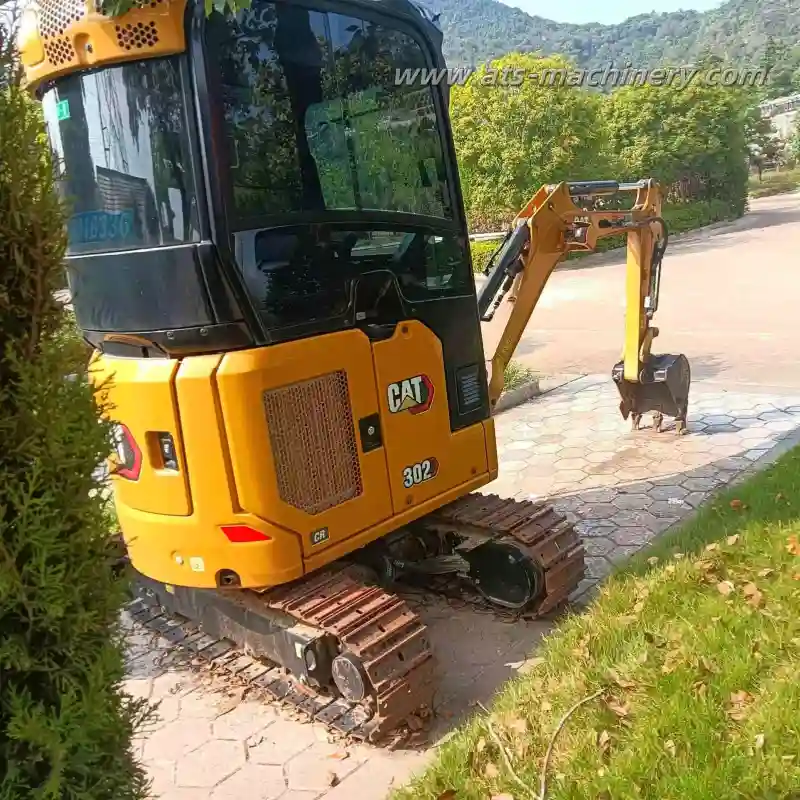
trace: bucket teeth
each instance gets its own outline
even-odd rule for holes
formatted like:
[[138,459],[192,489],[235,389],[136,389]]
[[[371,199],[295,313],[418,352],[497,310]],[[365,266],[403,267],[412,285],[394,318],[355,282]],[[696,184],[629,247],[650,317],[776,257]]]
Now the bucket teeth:
[[675,418],[675,431],[679,436],[687,431],[688,400],[691,382],[691,369],[686,355],[652,355],[642,364],[637,381],[628,380],[624,375],[624,362],[617,363],[612,370],[612,377],[621,396],[620,411],[624,419],[631,417],[632,431],[640,430],[643,414],[653,413],[653,430],[660,432],[665,430],[664,416]]

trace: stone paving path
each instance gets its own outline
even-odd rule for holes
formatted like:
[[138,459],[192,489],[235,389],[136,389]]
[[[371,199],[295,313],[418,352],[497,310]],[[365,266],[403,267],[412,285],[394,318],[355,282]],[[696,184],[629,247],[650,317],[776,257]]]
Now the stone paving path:
[[[696,384],[693,389],[688,436],[678,437],[670,430],[657,434],[647,429],[636,433],[618,416],[616,391],[608,378],[590,375],[497,417],[497,434],[502,476],[484,491],[520,498],[549,497],[575,521],[587,544],[589,576],[575,597],[579,602],[590,597],[592,587],[620,563],[744,471],[770,458],[780,443],[800,430],[800,396],[719,390]],[[424,746],[403,752],[330,742],[325,731],[296,721],[269,706],[220,692],[178,660],[169,646],[131,627],[127,692],[159,702],[157,717],[135,745],[153,780],[154,796],[169,800],[382,800],[392,786],[405,782],[431,756]],[[486,703],[502,682],[521,669],[550,625],[545,622],[507,624],[492,616],[430,601],[419,607],[436,645],[442,679],[431,743],[438,741],[478,701]]]

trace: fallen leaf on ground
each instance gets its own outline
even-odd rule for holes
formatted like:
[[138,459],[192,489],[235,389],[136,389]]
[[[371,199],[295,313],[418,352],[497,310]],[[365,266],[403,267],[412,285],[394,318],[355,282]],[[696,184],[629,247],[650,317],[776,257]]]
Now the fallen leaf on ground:
[[633,688],[637,685],[635,683],[629,680],[623,678],[613,669],[608,669],[608,675],[613,682],[618,686],[625,689]]
[[731,706],[728,710],[728,714],[730,718],[736,721],[742,721],[747,717],[746,707],[747,703],[752,699],[751,695],[745,691],[739,691],[731,694],[730,699]]
[[328,757],[329,759],[341,761],[345,760],[350,757],[349,752],[345,751],[341,751],[332,754]]
[[701,656],[700,660],[703,667],[708,673],[714,674],[718,672],[717,668],[714,665],[706,656]]
[[620,717],[627,717],[630,713],[630,707],[626,704],[620,704],[613,700],[611,700],[606,702],[607,707],[615,714]]
[[733,592],[735,588],[733,584],[729,581],[723,581],[717,584],[717,589],[719,593],[725,596],[729,596]]
[[610,735],[607,730],[603,730],[598,737],[598,746],[601,751],[605,752],[609,748],[610,744]]
[[708,545],[707,545],[705,549],[709,552],[713,551],[718,550],[720,544],[716,543],[712,543]]
[[730,501],[730,505],[731,509],[736,510],[741,510],[745,507],[743,502],[738,499],[734,499]]
[[714,563],[710,561],[705,561],[701,560],[696,562],[696,566],[700,571],[706,572],[710,571],[714,569]]
[[764,578],[768,577],[774,573],[774,569],[768,568],[762,570],[758,573],[759,577]]
[[759,607],[763,601],[763,594],[754,584],[750,583],[744,589],[744,593],[747,598],[747,602],[754,607]]
[[639,613],[643,610],[645,605],[643,601],[638,601],[634,606],[633,608],[634,612]]
[[341,782],[337,774],[331,771],[327,773],[326,779],[327,785],[331,787],[337,786]]
[[527,731],[528,728],[527,723],[524,719],[516,718],[512,718],[507,724],[508,729],[518,734],[524,735]]
[[763,749],[765,742],[765,734],[758,734],[755,738],[755,747],[757,751]]
[[737,544],[740,538],[738,534],[736,534],[727,538],[726,542],[729,546],[733,546]]
[[676,754],[676,746],[673,740],[667,740],[664,744],[664,748],[673,758]]
[[798,541],[798,537],[793,535],[787,539],[786,551],[795,556],[800,556],[800,542]]

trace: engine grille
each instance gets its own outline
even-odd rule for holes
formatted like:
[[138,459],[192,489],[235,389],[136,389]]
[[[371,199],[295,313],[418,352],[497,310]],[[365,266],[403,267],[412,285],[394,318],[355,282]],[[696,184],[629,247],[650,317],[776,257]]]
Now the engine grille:
[[314,516],[360,495],[363,490],[358,452],[350,402],[346,371],[337,371],[305,381],[265,392],[264,401],[280,497],[285,503]]

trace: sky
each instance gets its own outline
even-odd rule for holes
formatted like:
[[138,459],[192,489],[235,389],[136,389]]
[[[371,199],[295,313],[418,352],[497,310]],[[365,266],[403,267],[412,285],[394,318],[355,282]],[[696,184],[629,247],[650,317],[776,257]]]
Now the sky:
[[682,10],[693,10],[704,11],[721,5],[723,0],[648,0],[612,0],[565,0],[555,3],[550,0],[500,0],[507,5],[515,6],[529,13],[560,22],[577,23],[599,22],[609,24],[620,22],[631,16],[652,11],[667,12]]

